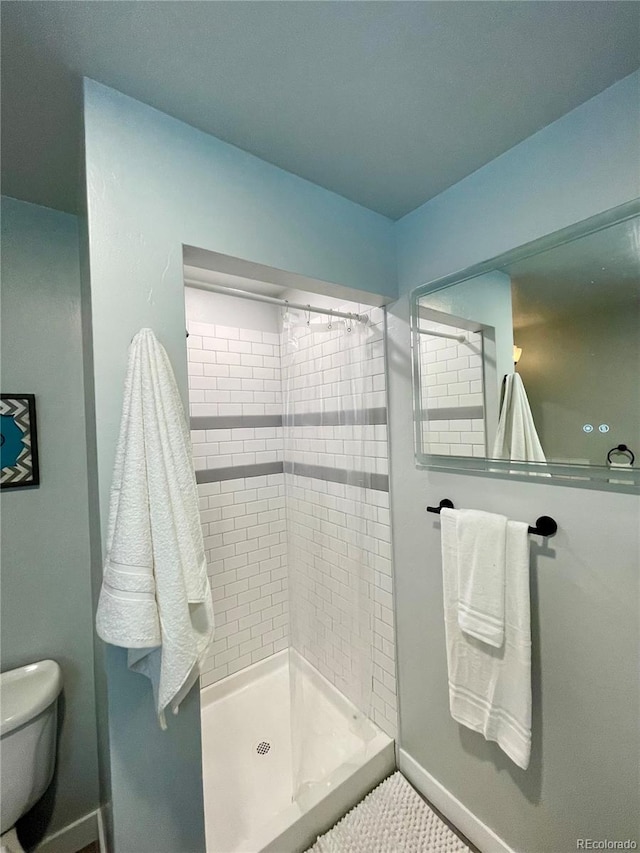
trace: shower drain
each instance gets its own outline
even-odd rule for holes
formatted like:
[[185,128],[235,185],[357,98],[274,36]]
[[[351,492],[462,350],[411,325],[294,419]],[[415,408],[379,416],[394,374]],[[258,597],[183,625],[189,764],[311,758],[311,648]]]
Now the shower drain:
[[264,755],[269,752],[271,748],[271,744],[266,741],[261,741],[256,748],[256,752],[260,755]]

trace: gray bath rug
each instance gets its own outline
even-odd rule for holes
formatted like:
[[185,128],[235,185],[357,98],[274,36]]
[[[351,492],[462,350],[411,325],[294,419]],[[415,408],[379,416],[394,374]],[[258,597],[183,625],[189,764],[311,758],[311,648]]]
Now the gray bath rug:
[[306,853],[468,853],[469,849],[429,807],[401,774],[397,772],[383,782],[326,834],[319,837],[315,845]]

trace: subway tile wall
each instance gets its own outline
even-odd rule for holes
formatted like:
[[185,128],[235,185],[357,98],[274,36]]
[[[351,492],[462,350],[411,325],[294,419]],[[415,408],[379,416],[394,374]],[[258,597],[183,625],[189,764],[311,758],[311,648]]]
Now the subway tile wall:
[[[201,687],[208,685],[288,646],[287,555],[283,473],[198,484],[202,524],[216,623],[215,639],[201,675]],[[189,321],[187,338],[190,417],[209,420],[213,428],[191,430],[195,472],[282,461],[283,442],[282,427],[218,427],[216,420],[282,414],[279,335],[271,333]]]
[[283,474],[202,484],[198,486],[209,577],[212,590],[216,628],[215,639],[201,675],[201,687],[205,686],[288,647],[287,546]]
[[443,324],[422,321],[421,328],[452,334],[463,334],[467,340],[463,343],[434,336],[422,335],[420,344],[422,406],[427,408],[422,419],[423,452],[436,454],[485,457],[486,453],[486,433],[484,411],[483,346],[481,333],[473,332]]
[[[216,638],[200,679],[203,687],[287,647],[290,641],[288,572],[296,571],[296,606],[303,608],[309,631],[303,638],[303,654],[348,697],[356,699],[357,673],[366,673],[371,685],[368,709],[377,724],[394,737],[396,733],[396,704],[389,506],[383,311],[362,306],[373,320],[364,333],[354,325],[350,334],[334,320],[331,332],[317,322],[278,334],[189,321],[188,356],[189,392],[194,462],[198,478],[215,477],[213,482],[198,482],[202,521],[216,621]],[[358,617],[354,620],[353,598],[345,598],[344,560],[361,560]],[[255,426],[256,418],[282,418],[285,393],[294,422]],[[280,463],[286,471],[248,477],[247,466]],[[291,356],[290,337],[295,337],[296,351]],[[353,388],[364,389],[364,401]],[[366,415],[354,415],[364,404]],[[235,467],[244,475],[233,477]]]
[[[309,327],[301,326],[293,329],[291,333],[283,329],[282,358],[282,376],[284,392],[287,396],[287,411],[299,416],[315,413],[345,413],[347,422],[357,420],[348,414],[364,408],[368,423],[332,423],[330,418],[323,418],[327,423],[311,423],[285,424],[287,461],[349,469],[356,469],[388,476],[385,361],[384,356],[384,310],[364,306],[348,304],[339,306],[339,310],[366,313],[371,321],[365,327],[336,320],[331,321],[332,331],[327,320],[314,320]],[[383,418],[376,416],[381,411]]]
[[[339,309],[367,313],[371,320],[366,327],[333,320],[331,331],[325,318],[313,320],[309,325],[283,331],[282,354],[283,390],[294,418],[284,420],[286,503],[291,577],[292,643],[323,675],[361,708],[364,703],[377,725],[395,737],[397,715],[388,480],[388,459],[383,309],[348,305]],[[323,466],[327,478],[337,469],[352,473],[346,483],[295,474],[299,466]],[[352,423],[336,425],[330,414],[339,412]],[[375,479],[358,476],[363,473],[377,475]]]
[[192,416],[228,416],[281,414],[282,408],[280,358],[280,339],[278,334],[195,322],[188,322],[189,390],[190,411]]
[[287,474],[287,521],[289,528],[289,557],[296,566],[295,580],[291,579],[292,611],[292,643],[320,672],[358,706],[363,706],[382,729],[395,738],[397,712],[392,592],[389,496],[387,492]]

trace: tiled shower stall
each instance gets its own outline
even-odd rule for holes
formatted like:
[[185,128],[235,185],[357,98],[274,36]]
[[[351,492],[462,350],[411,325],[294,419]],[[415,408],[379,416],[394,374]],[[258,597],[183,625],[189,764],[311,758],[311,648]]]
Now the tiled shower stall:
[[[243,326],[203,322],[201,304],[187,298],[189,399],[193,448],[206,553],[216,620],[216,638],[200,680],[203,688],[290,646],[290,576],[295,579],[299,653],[339,690],[358,704],[354,691],[353,650],[360,643],[359,654],[366,657],[364,670],[371,681],[368,713],[384,732],[395,737],[397,716],[389,506],[387,424],[383,309],[335,303],[335,309],[362,311],[370,317],[363,345],[356,338],[361,329],[331,331],[324,321],[300,322],[298,329],[283,328],[281,310],[267,304],[252,304],[250,312],[243,311],[241,299],[233,316],[243,319]],[[350,571],[358,559],[359,592],[370,627],[365,649],[351,618]],[[198,294],[208,300],[206,320],[217,319],[217,294]],[[352,404],[353,387],[358,389],[359,407]]]
[[[423,451],[427,453],[448,455],[485,457],[487,453],[483,364],[483,334],[451,325],[421,320],[420,354],[421,397],[423,410],[421,414]],[[463,336],[465,341],[460,341],[439,337],[438,334]]]

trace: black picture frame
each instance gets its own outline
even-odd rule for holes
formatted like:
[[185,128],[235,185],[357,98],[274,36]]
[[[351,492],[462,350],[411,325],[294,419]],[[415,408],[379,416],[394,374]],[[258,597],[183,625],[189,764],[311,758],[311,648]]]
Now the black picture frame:
[[[39,486],[40,481],[35,394],[25,393],[1,393],[0,398],[0,452],[2,452],[0,478],[0,490]],[[7,460],[7,450],[11,451]],[[9,460],[12,464],[7,464]]]

